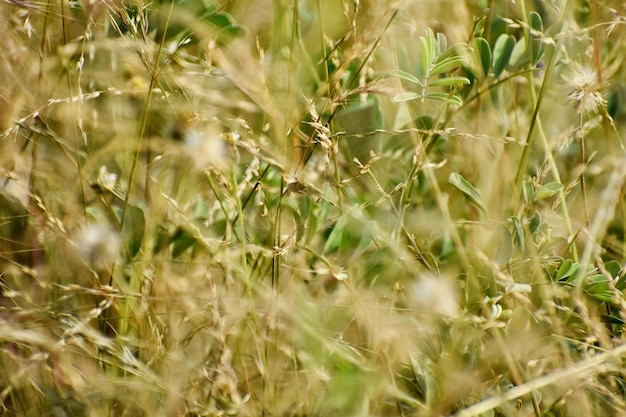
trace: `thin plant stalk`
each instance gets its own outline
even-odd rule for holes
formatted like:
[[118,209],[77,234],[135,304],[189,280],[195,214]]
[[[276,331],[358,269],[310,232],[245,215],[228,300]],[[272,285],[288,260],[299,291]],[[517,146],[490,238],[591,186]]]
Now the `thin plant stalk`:
[[[549,57],[546,64],[544,77],[538,96],[535,90],[534,81],[532,73],[528,74],[529,80],[529,89],[530,97],[534,110],[527,136],[526,146],[523,149],[516,176],[513,197],[515,199],[519,199],[522,183],[522,179],[526,172],[529,156],[534,144],[534,131],[536,127],[550,167],[550,171],[557,182],[561,183],[560,175],[543,129],[539,113],[552,72],[560,43],[559,39],[557,39],[555,45],[549,49]],[[574,234],[569,213],[569,208],[562,188],[558,193],[558,197],[568,237],[568,241],[573,261],[577,261],[578,257]],[[530,36],[526,10],[524,2],[519,2],[520,12],[524,26],[524,36],[528,52],[533,50]],[[569,9],[570,1],[568,0],[564,9],[564,15]]]

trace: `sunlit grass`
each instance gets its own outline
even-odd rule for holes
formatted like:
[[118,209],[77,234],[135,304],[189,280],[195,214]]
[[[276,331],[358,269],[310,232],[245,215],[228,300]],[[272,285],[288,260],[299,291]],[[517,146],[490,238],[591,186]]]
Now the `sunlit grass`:
[[624,238],[623,55],[623,8],[619,2],[515,2],[302,0],[298,1],[40,2],[0,1],[0,141],[0,402],[3,415],[45,415],[442,416],[620,416],[626,408],[623,335],[626,246]]

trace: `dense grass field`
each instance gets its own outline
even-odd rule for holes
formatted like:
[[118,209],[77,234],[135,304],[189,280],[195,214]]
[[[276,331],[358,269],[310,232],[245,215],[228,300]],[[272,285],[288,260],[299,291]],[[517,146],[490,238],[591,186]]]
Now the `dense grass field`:
[[0,0],[0,415],[13,416],[581,416],[626,416],[626,240],[625,178],[626,6],[618,0],[204,0],[142,1]]

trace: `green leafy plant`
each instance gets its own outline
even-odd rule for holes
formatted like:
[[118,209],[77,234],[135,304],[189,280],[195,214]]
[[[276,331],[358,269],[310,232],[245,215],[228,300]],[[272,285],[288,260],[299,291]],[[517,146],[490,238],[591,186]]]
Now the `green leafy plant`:
[[393,96],[392,101],[399,102],[417,99],[427,99],[451,102],[461,107],[462,101],[458,95],[442,92],[427,92],[428,87],[443,87],[448,88],[452,91],[458,86],[471,83],[467,77],[450,75],[468,62],[468,48],[466,43],[457,44],[448,48],[446,36],[440,33],[435,36],[432,30],[428,28],[426,36],[420,37],[422,64],[421,70],[423,75],[419,78],[402,70],[393,70],[390,74],[420,87],[420,93],[404,92]]

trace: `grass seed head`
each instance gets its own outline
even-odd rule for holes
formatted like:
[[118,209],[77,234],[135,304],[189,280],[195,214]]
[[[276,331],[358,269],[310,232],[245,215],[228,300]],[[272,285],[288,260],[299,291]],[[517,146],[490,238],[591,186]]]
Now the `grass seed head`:
[[574,65],[570,73],[563,78],[568,85],[570,90],[568,95],[568,99],[573,102],[578,111],[582,114],[597,112],[602,107],[606,105],[606,101],[601,91],[603,87],[596,70],[589,67],[578,65]]

